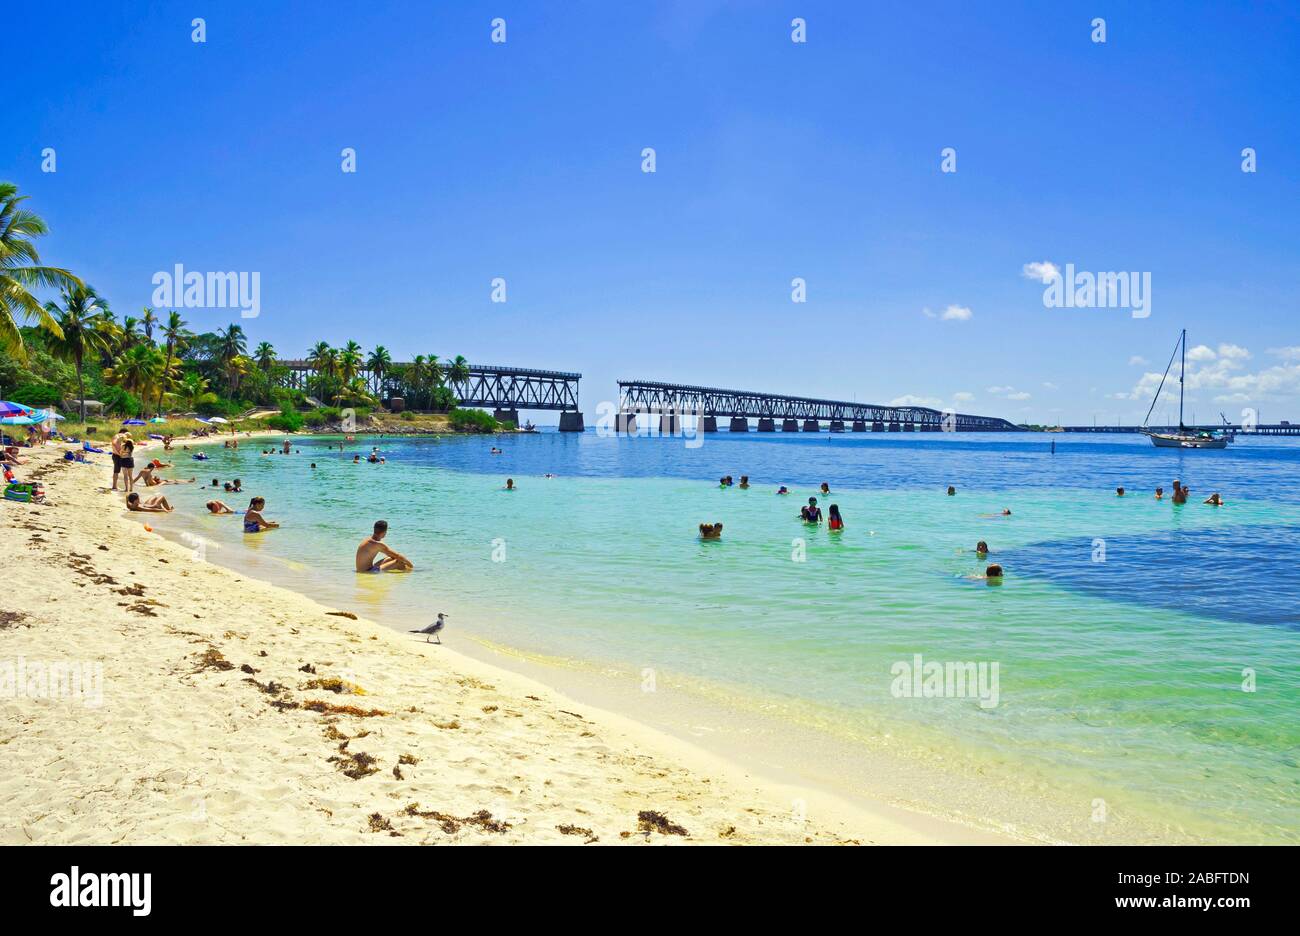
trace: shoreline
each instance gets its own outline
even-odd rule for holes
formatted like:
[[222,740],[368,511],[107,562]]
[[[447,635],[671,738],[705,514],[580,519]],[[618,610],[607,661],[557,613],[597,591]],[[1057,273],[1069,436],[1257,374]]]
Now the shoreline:
[[[577,701],[532,678],[361,618],[353,620],[287,589],[194,558],[194,550],[146,532],[122,512],[119,495],[107,495],[107,458],[86,466],[62,461],[63,445],[26,450],[22,476],[46,484],[49,506],[6,503],[3,521],[26,546],[14,551],[15,575],[0,636],[0,661],[69,662],[102,668],[102,705],[83,698],[42,698],[28,686],[5,704],[14,714],[0,733],[9,769],[0,774],[0,791],[11,803],[0,836],[4,843],[209,842],[403,842],[930,843],[1016,841],[884,804],[868,809],[820,790],[782,784],[620,714]],[[330,706],[356,707],[370,716],[336,712]],[[219,437],[176,442],[214,444]]]

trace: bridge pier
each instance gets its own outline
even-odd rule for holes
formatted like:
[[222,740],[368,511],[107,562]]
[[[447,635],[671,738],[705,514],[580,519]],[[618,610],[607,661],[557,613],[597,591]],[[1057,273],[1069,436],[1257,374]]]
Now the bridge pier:
[[782,424],[782,432],[799,432],[799,422],[795,419],[783,419]]
[[910,432],[915,431],[916,427],[914,423],[910,422],[903,423],[903,431]]
[[730,420],[730,432],[749,432],[749,423],[747,418],[741,417],[732,417]]
[[716,416],[706,416],[700,417],[698,430],[707,433],[714,433],[718,431],[717,419]]
[[803,423],[803,432],[820,432],[820,423],[815,419],[805,419]]
[[585,431],[584,417],[582,411],[562,411],[560,415],[559,431],[564,432],[581,432]]
[[518,427],[519,423],[519,414],[517,409],[501,409],[499,408],[494,410],[494,417],[498,422],[511,423]]
[[681,429],[681,417],[678,413],[672,412],[662,412],[660,415],[660,435],[673,436],[679,433]]
[[830,420],[829,432],[837,432],[841,433],[845,431],[845,424],[843,420]]
[[757,432],[774,432],[775,430],[774,419],[770,418],[760,418],[758,421]]
[[876,420],[878,421],[873,421],[871,428],[871,432],[881,432],[885,431],[885,426],[883,421]]
[[852,432],[867,432],[867,427],[864,420],[853,420],[852,425]]
[[620,434],[635,435],[637,432],[637,425],[636,414],[632,412],[618,412],[615,417],[615,433]]
[[891,421],[888,425],[888,432],[897,432],[901,431],[901,427],[899,423],[895,421]]

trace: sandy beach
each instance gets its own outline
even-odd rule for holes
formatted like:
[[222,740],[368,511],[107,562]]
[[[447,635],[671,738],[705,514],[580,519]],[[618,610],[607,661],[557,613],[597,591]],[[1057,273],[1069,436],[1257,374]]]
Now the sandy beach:
[[2,502],[9,571],[0,617],[0,686],[6,715],[0,723],[0,843],[488,843],[842,844],[983,842],[990,836],[883,806],[877,813],[818,792],[777,785],[707,753],[614,714],[578,705],[535,681],[329,607],[205,562],[195,551],[148,532],[123,510],[121,493],[106,493],[112,471],[106,454],[88,466],[62,461],[64,446],[24,449],[20,477],[45,483],[48,505]]

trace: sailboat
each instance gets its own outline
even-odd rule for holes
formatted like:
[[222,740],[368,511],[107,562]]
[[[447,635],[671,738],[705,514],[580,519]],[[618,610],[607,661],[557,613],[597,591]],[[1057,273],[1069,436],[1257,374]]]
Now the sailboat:
[[[1183,406],[1186,348],[1186,329],[1182,329],[1180,336],[1142,427],[1142,432],[1150,438],[1154,446],[1165,448],[1196,449],[1225,449],[1231,440],[1230,436],[1223,435],[1217,436],[1210,432],[1189,430],[1183,423]],[[1151,414],[1155,407],[1175,356],[1179,354],[1180,348],[1182,353],[1180,361],[1180,376],[1179,380],[1180,392],[1179,429],[1177,433],[1160,433],[1147,428]]]

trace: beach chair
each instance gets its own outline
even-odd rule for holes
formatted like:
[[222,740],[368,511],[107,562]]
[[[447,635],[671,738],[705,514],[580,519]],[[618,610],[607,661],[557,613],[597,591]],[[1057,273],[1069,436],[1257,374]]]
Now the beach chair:
[[46,497],[43,487],[37,483],[28,483],[12,482],[6,486],[3,496],[5,500],[23,503],[42,503]]

